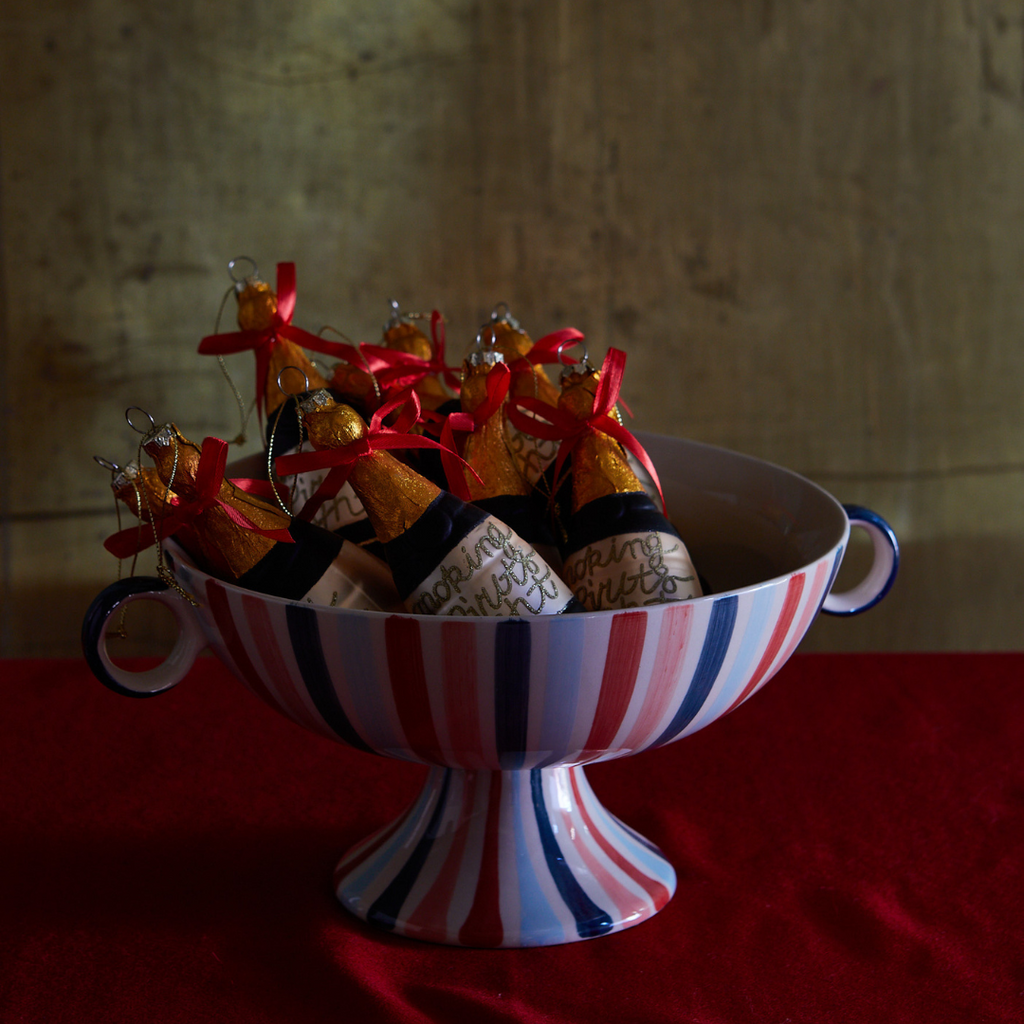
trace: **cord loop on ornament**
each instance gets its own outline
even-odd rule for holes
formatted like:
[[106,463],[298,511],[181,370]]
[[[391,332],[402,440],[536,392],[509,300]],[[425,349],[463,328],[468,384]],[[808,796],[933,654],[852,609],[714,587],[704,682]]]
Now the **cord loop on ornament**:
[[98,465],[114,474],[122,471],[122,467],[119,465],[98,455],[94,455],[93,458]]

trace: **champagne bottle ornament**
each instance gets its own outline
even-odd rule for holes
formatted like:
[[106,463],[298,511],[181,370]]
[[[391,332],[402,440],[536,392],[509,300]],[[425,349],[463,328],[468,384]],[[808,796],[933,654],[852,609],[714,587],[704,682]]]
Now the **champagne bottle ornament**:
[[385,564],[330,531],[298,519],[238,487],[224,477],[227,446],[221,439],[206,438],[201,448],[183,436],[174,424],[153,427],[143,439],[142,449],[154,460],[160,479],[177,493],[179,501],[174,514],[191,525],[198,538],[200,568],[243,588],[288,599],[320,605],[387,610],[397,607],[399,602]]
[[[381,346],[363,345],[359,347],[387,397],[409,386],[414,387],[423,408],[433,412],[448,404],[458,392],[458,375],[445,361],[446,334],[444,319],[436,309],[427,318],[424,314],[403,312],[397,300],[391,300],[391,317],[383,327]],[[431,339],[419,328],[418,323],[426,319],[430,321]]]
[[505,409],[512,377],[503,355],[480,334],[473,350],[464,362],[461,398],[463,417],[459,422],[469,430],[465,437],[462,454],[469,468],[464,474],[471,502],[508,525],[552,566],[560,566],[560,559],[553,535],[546,522],[544,498],[534,491],[513,451]]
[[[383,551],[376,541],[365,510],[350,484],[346,483],[331,499],[321,504],[314,520],[317,525],[337,533],[345,539],[365,548],[378,557],[383,557]],[[298,367],[285,367],[278,376],[277,386],[289,400],[288,405],[283,407],[279,420],[296,425],[287,438],[294,442],[286,447],[280,445],[277,433],[272,431],[269,440],[269,470],[280,477],[280,458],[301,452],[305,437],[300,404],[310,393],[310,383]],[[326,470],[316,470],[285,476],[292,498],[292,509],[302,508],[320,488],[326,475]],[[289,392],[285,385],[286,375],[296,380],[302,374],[302,390]],[[329,392],[333,397],[336,393],[333,389]]]
[[536,397],[554,407],[558,404],[559,390],[552,382],[539,362],[533,362],[530,357],[535,348],[534,342],[522,328],[520,323],[512,314],[507,303],[501,302],[492,311],[489,323],[482,328],[481,335],[485,338],[489,336],[495,349],[500,352],[513,373],[511,392],[514,397]]
[[351,480],[384,547],[399,591],[409,611],[426,614],[518,616],[576,610],[576,600],[547,563],[509,527],[451,493],[443,490],[391,455],[387,448],[438,447],[427,438],[396,434],[383,427],[377,412],[368,427],[352,408],[335,403],[327,393],[314,393],[304,405],[306,430],[316,452],[291,458],[289,467],[332,465],[325,487],[328,491],[341,480]]
[[[326,387],[328,383],[302,349],[307,349],[341,359],[360,362],[360,353],[354,346],[326,339],[295,326],[292,322],[296,304],[296,268],[293,262],[278,263],[276,291],[260,278],[257,263],[248,257],[238,257],[229,262],[228,268],[237,302],[238,331],[214,334],[203,338],[198,349],[199,353],[219,357],[223,369],[223,356],[249,350],[254,352],[256,365],[255,382],[255,401],[261,420],[265,420],[265,438],[280,428],[276,422],[287,401],[275,384],[284,367],[297,367],[313,387]],[[248,264],[252,270],[240,279],[234,275],[238,264]],[[285,449],[295,444],[294,436],[280,442]],[[286,432],[295,430],[294,425],[286,420],[281,425]]]
[[189,523],[178,521],[175,516],[175,508],[181,500],[161,479],[155,468],[143,466],[132,460],[122,467],[94,455],[95,462],[111,471],[111,487],[116,501],[126,506],[139,521],[137,526],[121,530],[104,541],[105,548],[120,559],[131,557],[173,535],[185,550],[197,558],[202,556],[199,540]]
[[571,515],[566,526],[562,575],[582,604],[591,611],[645,606],[702,596],[698,578],[685,545],[667,518],[641,486],[625,455],[630,450],[651,476],[661,494],[656,471],[641,446],[613,415],[625,364],[625,353],[611,348],[599,372],[586,362],[563,373],[559,405],[546,434],[563,437],[555,463],[556,478],[571,461]]
[[[557,407],[559,392],[544,370],[542,363],[558,362],[562,348],[581,334],[572,329],[545,336],[535,344],[511,312],[507,303],[502,302],[495,307],[488,322],[481,328],[480,337],[487,339],[503,357],[511,372],[510,396],[512,400],[531,399],[551,408]],[[509,435],[512,449],[526,479],[534,486],[543,486],[542,477],[555,458],[559,443],[522,430],[512,425]]]

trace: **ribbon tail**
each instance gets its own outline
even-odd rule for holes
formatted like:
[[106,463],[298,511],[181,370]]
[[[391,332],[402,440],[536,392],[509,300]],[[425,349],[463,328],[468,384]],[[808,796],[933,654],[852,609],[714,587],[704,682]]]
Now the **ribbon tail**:
[[[269,502],[276,503],[277,495],[281,495],[286,502],[290,500],[290,488],[280,481],[273,486],[267,480],[252,478],[234,478],[229,481],[239,489]],[[277,491],[275,495],[275,486]]]
[[278,328],[277,333],[279,337],[287,339],[309,350],[333,356],[360,369],[365,369],[364,359],[358,349],[351,345],[326,339],[291,324],[287,324]]
[[603,417],[597,428],[612,437],[627,450],[634,455],[650,476],[657,490],[662,507],[663,514],[668,515],[667,507],[658,474],[650,458],[638,440],[626,429],[609,417]]
[[283,262],[277,264],[277,314],[285,324],[289,324],[293,316],[296,302],[296,271],[294,262]]
[[[546,440],[561,440],[578,432],[580,428],[578,422],[561,411],[541,401],[530,398],[515,399],[508,407],[507,412],[510,421],[516,429],[523,433]],[[525,415],[532,412],[536,415]]]
[[618,399],[624,374],[626,356],[624,352],[613,347],[609,348],[602,366],[594,400],[593,411],[593,416],[606,416],[614,406]]
[[152,546],[155,542],[153,532],[149,524],[140,521],[138,525],[124,529],[106,538],[103,543],[105,549],[119,559],[131,557]]
[[225,333],[206,336],[201,340],[197,350],[199,354],[210,355],[229,355],[257,348],[266,341],[266,332],[258,330],[246,330],[242,331]]
[[215,499],[220,490],[226,468],[227,444],[219,438],[207,437],[203,442],[195,480],[195,487],[198,500],[202,503],[207,503]]
[[351,463],[336,465],[330,470],[320,485],[303,506],[299,513],[297,518],[307,522],[311,521],[324,503],[337,495],[347,480],[352,467]]
[[476,472],[457,455],[454,435],[450,423],[446,420],[442,429],[440,456],[448,484],[449,491],[462,500],[468,503],[472,500],[462,467],[466,467],[482,485],[483,482]]

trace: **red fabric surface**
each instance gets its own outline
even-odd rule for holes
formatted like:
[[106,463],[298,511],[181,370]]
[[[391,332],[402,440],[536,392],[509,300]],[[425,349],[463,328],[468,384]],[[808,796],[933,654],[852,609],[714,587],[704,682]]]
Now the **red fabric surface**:
[[585,942],[539,949],[482,951],[419,944],[373,930],[338,907],[329,885],[334,862],[347,847],[397,814],[417,791],[424,769],[348,750],[303,732],[251,697],[213,659],[201,659],[188,680],[166,696],[138,702],[109,693],[76,661],[0,661],[5,708],[0,727],[0,1020],[24,1022],[403,1022],[740,1022],[1019,1021],[1024,1019],[1024,654],[986,655],[797,655],[765,690],[725,719],[670,747],[587,770],[606,806],[660,845],[679,871],[679,891],[664,911],[635,929]]

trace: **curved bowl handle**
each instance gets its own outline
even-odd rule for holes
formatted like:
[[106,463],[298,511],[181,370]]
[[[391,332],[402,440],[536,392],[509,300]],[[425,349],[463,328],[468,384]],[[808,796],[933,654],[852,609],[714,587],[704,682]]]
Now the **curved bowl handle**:
[[[199,653],[208,643],[197,620],[186,601],[170,590],[162,580],[154,577],[131,577],[112,584],[103,590],[91,604],[83,620],[81,637],[84,655],[90,668],[99,681],[119,694],[134,697],[149,697],[167,691],[183,679]],[[144,672],[132,672],[119,667],[112,662],[106,650],[106,633],[112,616],[118,608],[136,600],[152,600],[164,604],[174,613],[179,629],[178,637],[170,654],[160,665]]]
[[872,539],[874,550],[872,566],[863,581],[852,589],[842,593],[829,593],[821,609],[828,614],[846,616],[857,614],[874,606],[887,594],[893,583],[899,567],[899,546],[895,533],[887,522],[871,510],[856,505],[843,505],[851,526],[864,529]]

